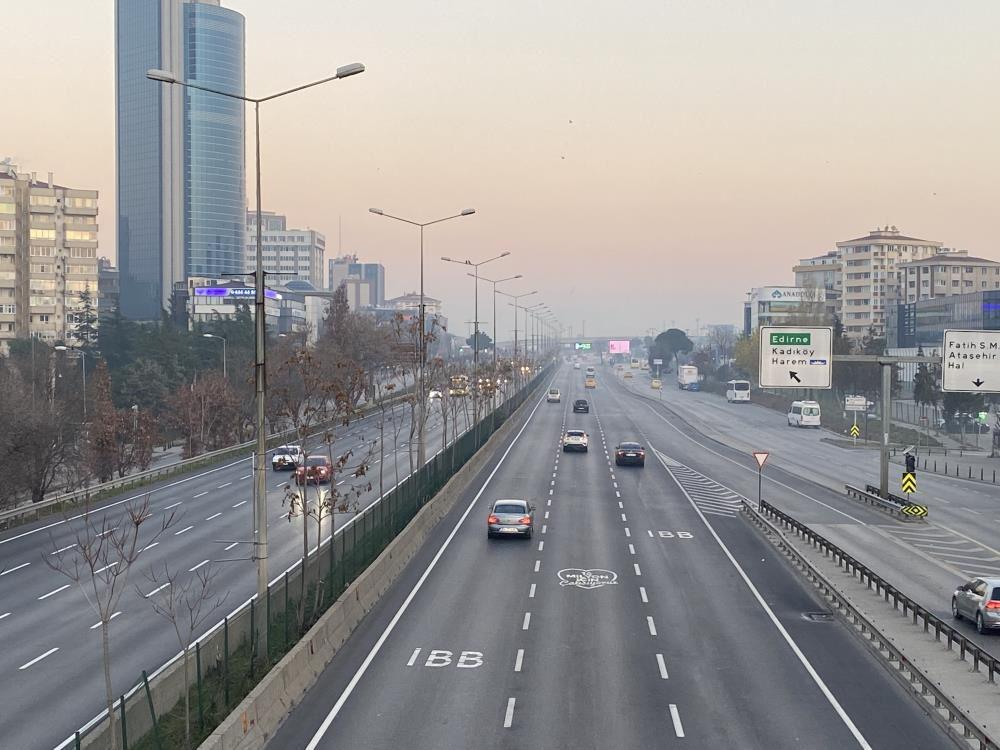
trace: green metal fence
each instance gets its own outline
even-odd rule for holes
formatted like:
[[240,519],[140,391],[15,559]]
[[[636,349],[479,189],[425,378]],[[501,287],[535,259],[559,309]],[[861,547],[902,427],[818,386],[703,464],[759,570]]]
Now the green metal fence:
[[[524,402],[547,380],[554,366],[543,369],[519,391],[430,459],[427,463],[345,523],[311,555],[304,577],[302,559],[269,584],[266,605],[269,620],[268,665],[279,660],[444,486]],[[188,656],[192,675],[189,698],[192,741],[195,745],[204,740],[265,674],[265,663],[251,627],[258,604],[254,596],[193,643]],[[151,675],[142,674],[136,685],[117,700],[115,730],[123,750],[176,748],[184,745],[183,660],[180,654]],[[109,748],[111,727],[105,711],[56,748]],[[304,603],[301,623],[299,619],[299,601]]]

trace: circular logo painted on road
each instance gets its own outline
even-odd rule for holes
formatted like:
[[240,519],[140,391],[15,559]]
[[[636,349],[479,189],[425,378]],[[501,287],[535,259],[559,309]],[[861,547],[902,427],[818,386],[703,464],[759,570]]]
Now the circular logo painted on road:
[[609,585],[617,584],[617,574],[611,571],[602,569],[585,569],[572,568],[561,570],[557,572],[561,586],[574,586],[584,589],[594,589]]

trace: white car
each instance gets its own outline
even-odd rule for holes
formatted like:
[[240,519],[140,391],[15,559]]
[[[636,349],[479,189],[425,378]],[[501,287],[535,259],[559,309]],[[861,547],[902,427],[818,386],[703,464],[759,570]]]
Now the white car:
[[428,395],[428,401],[431,402],[436,401],[440,401],[443,397],[442,392],[437,390],[431,390]]
[[280,446],[276,448],[272,456],[272,471],[287,470],[295,471],[302,462],[304,458],[304,453],[301,446],[292,444]]
[[574,363],[574,369],[578,370],[581,369],[581,366],[579,362],[575,362],[577,363]]
[[551,388],[548,392],[546,399],[548,403],[557,403],[561,402],[561,394],[559,389],[555,388]]
[[568,430],[565,434],[563,440],[563,452],[574,451],[580,451],[587,452],[589,440],[587,433],[581,430]]

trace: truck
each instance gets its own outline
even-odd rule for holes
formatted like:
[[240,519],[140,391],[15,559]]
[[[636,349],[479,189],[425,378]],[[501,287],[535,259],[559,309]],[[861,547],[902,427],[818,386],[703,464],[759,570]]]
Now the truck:
[[678,386],[681,390],[700,391],[700,380],[697,367],[692,365],[679,365],[677,369],[677,380]]

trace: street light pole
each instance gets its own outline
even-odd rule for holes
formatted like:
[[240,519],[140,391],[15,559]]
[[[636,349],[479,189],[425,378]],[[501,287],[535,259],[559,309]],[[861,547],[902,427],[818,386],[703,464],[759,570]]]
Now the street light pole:
[[386,213],[381,208],[369,208],[370,213],[403,222],[419,228],[420,244],[420,298],[418,316],[419,331],[418,336],[418,384],[419,396],[417,405],[418,409],[418,466],[422,467],[426,462],[425,426],[426,418],[426,404],[424,378],[426,355],[424,283],[424,227],[450,220],[475,214],[476,210],[472,208],[463,209],[460,213],[427,222],[418,222]]
[[223,373],[224,379],[228,379],[227,374],[227,355],[226,353],[227,341],[225,337],[210,333],[202,334],[204,338],[218,339],[222,341],[223,349]]
[[257,648],[265,663],[269,662],[267,605],[268,591],[268,559],[266,481],[266,461],[267,441],[265,419],[266,360],[265,355],[265,272],[263,268],[262,237],[261,164],[259,104],[292,93],[364,72],[365,66],[359,62],[337,67],[335,75],[260,98],[253,98],[181,80],[171,71],[153,69],[147,70],[147,79],[196,89],[254,104],[256,184],[256,270],[253,275],[255,280],[255,350],[256,448],[254,456],[254,493],[253,500],[255,537],[253,558],[257,565],[257,603],[256,614]]
[[[483,277],[477,277],[493,285],[493,366],[494,372],[496,372],[497,362],[497,352],[496,348],[497,342],[497,314],[496,305],[497,285],[511,280],[522,278],[521,273],[513,276],[507,277],[502,279],[494,280]],[[474,276],[474,274],[467,274],[470,276]]]

